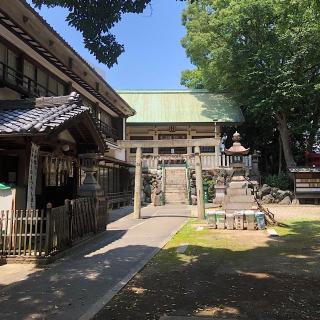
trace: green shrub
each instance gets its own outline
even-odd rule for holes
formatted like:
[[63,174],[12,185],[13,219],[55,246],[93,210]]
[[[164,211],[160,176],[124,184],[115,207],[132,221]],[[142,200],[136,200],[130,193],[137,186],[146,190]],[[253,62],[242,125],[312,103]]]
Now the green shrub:
[[278,175],[269,175],[265,177],[264,182],[269,185],[269,186],[278,188],[282,190],[286,190],[294,188],[293,187],[293,183],[291,179],[288,174],[287,174],[283,172]]

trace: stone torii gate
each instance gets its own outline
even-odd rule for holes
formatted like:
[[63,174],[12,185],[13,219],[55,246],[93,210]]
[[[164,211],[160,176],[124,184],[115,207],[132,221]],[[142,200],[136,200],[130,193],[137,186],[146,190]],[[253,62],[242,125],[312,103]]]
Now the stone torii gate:
[[200,147],[213,146],[217,147],[220,141],[215,138],[203,138],[199,139],[183,139],[161,140],[124,140],[116,141],[119,147],[127,149],[132,148],[136,148],[135,179],[134,204],[134,215],[138,220],[141,216],[141,194],[142,160],[142,148],[147,148],[156,147],[160,148],[191,147],[195,147],[195,153],[194,151],[195,161],[196,183],[197,196],[197,200],[198,218],[204,219],[205,208],[204,201],[202,174],[202,167],[200,153]]

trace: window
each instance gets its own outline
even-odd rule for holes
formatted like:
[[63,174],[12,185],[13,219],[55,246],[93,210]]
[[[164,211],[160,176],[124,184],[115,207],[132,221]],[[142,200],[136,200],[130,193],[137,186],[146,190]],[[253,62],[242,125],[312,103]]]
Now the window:
[[16,77],[17,65],[18,65],[17,61],[18,57],[17,54],[9,49],[8,48],[7,55],[8,53],[7,60],[7,64],[9,68],[8,73],[8,80],[12,82],[16,82]]
[[[132,136],[131,135],[130,140],[153,140],[153,136]],[[153,153],[153,148],[142,148],[142,153]],[[130,153],[136,153],[136,148],[130,148]]]
[[6,63],[7,59],[7,49],[1,42],[0,45],[0,62],[5,63]]
[[46,90],[47,86],[47,76],[45,72],[40,69],[37,69],[37,91],[39,96],[46,96],[47,94]]
[[[159,154],[172,154],[170,153],[177,154],[187,154],[187,148],[185,147],[173,147],[175,148],[167,147],[161,147],[163,148],[159,148]],[[160,134],[159,136],[159,140],[164,140],[183,139],[187,139],[187,135],[185,134]]]
[[6,45],[0,42],[0,79],[6,77],[5,80],[16,85],[18,88],[22,87],[24,95],[26,92],[32,96],[62,95],[66,95],[66,84],[61,80],[51,75],[49,71],[40,67],[38,67],[36,62],[32,62],[27,59],[22,59],[22,56],[20,52],[16,52],[6,47]]
[[[201,147],[200,148],[200,152],[203,153],[215,153],[215,147],[213,146],[203,146]],[[209,138],[213,138],[213,136],[193,136],[192,139],[196,139]],[[194,154],[194,148],[193,146],[192,151]]]
[[30,91],[30,89],[33,93],[35,90],[35,79],[36,67],[30,62],[26,60],[24,60],[23,67],[23,76],[24,74],[23,82],[23,86]]
[[112,127],[111,119],[110,115],[105,112],[101,112],[100,119],[101,121],[105,123],[111,127]]
[[57,92],[58,96],[62,96],[66,94],[66,92],[64,84],[63,84],[60,82],[58,82],[57,85],[58,85]]
[[53,95],[57,95],[57,90],[58,84],[57,80],[50,76],[49,75],[48,82],[48,94],[49,96]]
[[6,64],[7,58],[7,49],[1,42],[0,45],[0,78],[3,78],[4,76],[4,64]]

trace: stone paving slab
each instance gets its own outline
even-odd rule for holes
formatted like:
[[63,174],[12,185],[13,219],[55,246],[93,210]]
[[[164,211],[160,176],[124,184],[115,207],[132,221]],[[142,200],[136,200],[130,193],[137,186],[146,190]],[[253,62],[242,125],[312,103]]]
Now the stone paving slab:
[[85,320],[89,319],[125,285],[135,273],[139,271],[181,227],[187,220],[190,210],[188,206],[181,206],[177,207],[147,207],[142,209],[142,215],[145,219],[136,220],[132,218],[132,213],[109,224],[105,236],[98,238],[78,248],[70,255],[45,268],[30,275],[25,279],[0,290],[0,319],[20,320],[35,319],[60,319],[69,320],[78,319]]

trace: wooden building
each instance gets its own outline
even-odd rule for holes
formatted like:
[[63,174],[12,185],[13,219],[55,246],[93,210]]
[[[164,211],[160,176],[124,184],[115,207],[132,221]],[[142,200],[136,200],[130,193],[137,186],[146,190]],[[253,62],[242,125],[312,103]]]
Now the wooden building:
[[[75,91],[80,94],[81,107],[88,107],[84,113],[86,120],[81,120],[81,124],[72,124],[71,131],[60,130],[63,126],[54,130],[50,137],[54,137],[57,143],[57,150],[61,147],[60,143],[67,141],[75,145],[74,155],[92,150],[99,150],[100,164],[98,178],[106,194],[126,191],[128,184],[128,167],[131,165],[126,162],[125,151],[118,147],[117,140],[125,137],[125,120],[136,113],[89,64],[71,48],[61,36],[34,10],[23,0],[12,0],[10,1],[1,1],[0,12],[0,100],[5,100],[1,102],[0,111],[2,115],[6,114],[10,119],[9,125],[15,123],[18,114],[27,113],[26,117],[33,115],[35,106],[40,100],[35,102],[32,109],[29,101],[25,103],[17,101],[10,103],[6,100],[32,99],[45,96],[59,97],[68,96]],[[44,132],[37,132],[34,126],[25,131],[22,126],[19,132],[14,131],[5,133],[5,129],[0,129],[1,149],[2,154],[0,160],[2,176],[0,176],[0,182],[13,183],[15,172],[11,166],[20,168],[23,172],[24,161],[28,161],[24,154],[28,155],[27,144],[25,151],[22,147],[26,143],[35,140],[39,143],[41,152],[46,152],[46,148],[50,149],[49,153],[55,151],[51,140],[50,147],[44,142],[45,138]],[[7,152],[8,148],[13,153],[13,148],[19,154],[17,160],[11,161]],[[102,136],[104,150],[99,149],[103,146],[97,136]],[[90,137],[92,145],[89,149],[90,142],[82,140]],[[79,122],[76,115],[72,122]],[[18,172],[16,179],[23,179]],[[87,136],[89,126],[92,133]],[[24,203],[19,199],[17,203]],[[23,187],[26,188],[26,180]],[[84,142],[86,146],[83,150]],[[8,172],[12,173],[9,177]]]
[[13,207],[17,209],[32,208],[44,208],[49,201],[55,206],[62,205],[65,199],[73,199],[77,197],[80,180],[80,163],[78,155],[82,153],[103,153],[105,149],[105,144],[103,136],[97,129],[88,108],[83,106],[78,94],[74,93],[69,96],[42,98],[23,100],[0,100],[0,181],[10,186],[14,203]]
[[[127,119],[126,140],[148,140],[152,141],[159,140],[186,139],[219,138],[226,127],[235,127],[244,122],[243,115],[238,105],[226,95],[209,93],[205,90],[144,90],[140,91],[118,91],[119,95],[136,110],[136,114]],[[156,166],[159,159],[168,164],[179,164],[188,162],[187,156],[194,152],[193,147],[149,147],[142,150],[144,157],[144,165],[150,167]],[[201,153],[203,169],[211,169],[223,166],[229,166],[229,158],[221,154],[218,146],[202,146],[200,149]],[[134,163],[135,159],[135,149],[131,148],[128,153],[127,158],[129,162]]]
[[292,167],[288,169],[294,176],[294,190],[296,198],[302,203],[315,203],[319,204],[320,196],[320,167]]

